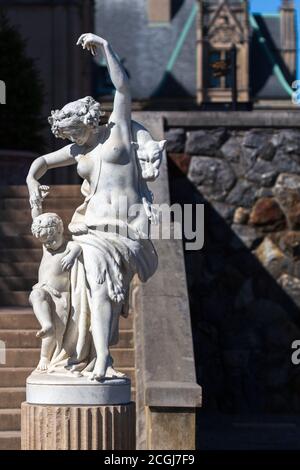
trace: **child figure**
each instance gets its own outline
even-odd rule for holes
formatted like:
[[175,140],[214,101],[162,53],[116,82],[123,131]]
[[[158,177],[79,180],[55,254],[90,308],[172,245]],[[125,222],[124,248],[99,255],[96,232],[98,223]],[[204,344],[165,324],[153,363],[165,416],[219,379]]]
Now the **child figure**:
[[42,340],[40,361],[37,367],[38,371],[47,371],[54,349],[60,350],[66,325],[68,319],[70,303],[70,270],[74,263],[81,253],[81,248],[76,242],[67,242],[63,236],[64,229],[62,220],[56,213],[44,213],[34,218],[31,229],[34,236],[42,242],[43,246],[43,256],[40,264],[37,284],[33,286],[29,299],[41,327],[37,334]]

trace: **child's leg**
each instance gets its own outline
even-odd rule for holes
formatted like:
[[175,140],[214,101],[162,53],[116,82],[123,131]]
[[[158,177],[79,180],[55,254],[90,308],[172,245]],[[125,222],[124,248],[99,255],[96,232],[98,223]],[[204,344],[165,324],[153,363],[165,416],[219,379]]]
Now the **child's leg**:
[[48,336],[43,338],[42,341],[40,359],[39,363],[37,367],[37,370],[47,370],[54,350],[55,344],[55,337],[53,334],[52,336]]
[[52,336],[54,333],[53,322],[51,310],[51,299],[49,293],[42,288],[33,289],[30,295],[29,300],[33,308],[34,313],[38,320],[41,326],[41,330],[37,332],[37,337],[41,337]]
[[51,298],[48,292],[41,288],[37,288],[32,290],[29,299],[32,306],[35,314],[42,328],[37,334],[37,336],[42,338],[40,360],[36,370],[47,370],[55,345],[55,339],[53,323],[52,319]]

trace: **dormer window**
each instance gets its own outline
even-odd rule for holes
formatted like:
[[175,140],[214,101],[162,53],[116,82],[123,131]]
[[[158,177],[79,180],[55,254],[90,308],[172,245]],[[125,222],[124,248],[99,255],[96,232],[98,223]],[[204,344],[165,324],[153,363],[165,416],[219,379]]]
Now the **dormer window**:
[[208,88],[220,88],[224,89],[232,87],[232,74],[231,51],[227,49],[210,49],[209,55],[208,66]]

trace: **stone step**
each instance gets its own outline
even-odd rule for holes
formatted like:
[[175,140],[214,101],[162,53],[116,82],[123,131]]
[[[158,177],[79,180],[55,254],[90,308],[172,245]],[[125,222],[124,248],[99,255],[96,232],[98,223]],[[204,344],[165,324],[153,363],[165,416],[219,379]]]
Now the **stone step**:
[[[21,330],[29,329],[34,330],[40,327],[39,326],[38,322],[31,308],[13,307],[0,308],[0,330],[6,329],[10,330],[17,329],[23,329]],[[131,330],[133,323],[133,315],[130,314],[128,318],[120,317],[120,323],[119,321],[120,330]]]
[[31,308],[13,307],[15,308],[0,308],[0,330],[7,329],[11,330],[16,329],[35,329],[39,328],[39,324],[36,318],[33,313]]
[[[27,348],[31,349],[40,348],[41,343],[41,339],[36,337],[36,331],[38,331],[34,329],[14,330],[4,329],[0,331],[0,340],[4,341],[7,348],[11,349],[22,348]],[[122,348],[129,349],[133,347],[133,334],[132,330],[121,330],[118,344],[111,349],[118,349]]]
[[121,349],[115,348],[116,349],[112,349],[112,354],[114,361],[114,365],[117,369],[120,368],[124,367],[128,368],[134,368],[135,364],[134,349],[132,348],[125,349],[125,348]]
[[23,329],[17,329],[11,330],[7,329],[4,330],[0,330],[0,339],[5,342],[6,348],[14,349],[17,348],[28,348],[30,349],[39,348],[41,344],[41,339],[37,338],[36,335],[37,329]]
[[4,236],[2,235],[0,239],[0,248],[1,250],[6,248],[10,250],[15,249],[37,249],[40,253],[40,260],[42,256],[42,246],[41,242],[30,234],[26,235],[10,236]]
[[29,302],[28,298],[29,298],[30,291],[0,291],[0,306],[2,307],[6,306],[15,307],[29,307]]
[[4,276],[6,277],[0,276],[0,291],[10,291],[31,290],[32,286],[36,284],[37,282],[37,275],[36,277],[31,279],[27,278],[16,277]]
[[0,387],[0,409],[15,408],[19,408],[22,402],[25,401],[26,397],[26,390],[25,386],[21,387]]
[[0,276],[16,277],[20,277],[24,279],[32,278],[36,278],[38,273],[39,263],[37,262],[23,262],[1,263],[0,261]]
[[3,431],[20,431],[21,427],[21,410],[19,409],[0,409],[0,432]]
[[126,374],[126,376],[130,378],[131,380],[131,385],[134,389],[136,385],[135,369],[132,366],[131,368],[119,367],[117,370]]
[[[10,244],[15,242],[16,239],[24,240],[24,247],[28,246],[27,240],[33,240],[35,243],[35,245],[41,246],[41,242],[40,242],[32,235],[31,230],[31,220],[27,223],[23,222],[24,223],[2,222],[0,224],[0,236],[4,241],[4,247],[12,248],[17,245],[10,246]],[[66,235],[68,235],[67,225],[65,222]],[[22,248],[22,246],[19,247]]]
[[5,250],[0,248],[0,258],[2,263],[21,262],[40,262],[41,260],[42,252],[41,248],[35,249],[25,249],[24,247],[20,249],[11,249],[7,246]]
[[16,197],[21,198],[28,198],[28,190],[26,185],[19,185],[21,186],[14,185],[11,185],[7,186],[0,186],[0,197],[1,199],[6,198],[12,198]]
[[[10,209],[0,210],[0,219],[1,223],[5,222],[9,222],[14,223],[15,220],[19,223],[24,223],[28,224],[29,230],[30,231],[31,222],[32,222],[31,216],[31,212],[28,204],[28,209],[24,209],[21,211],[17,209]],[[59,210],[59,215],[63,220],[66,227],[71,219],[75,209],[76,208],[62,209]]]
[[[6,350],[5,364],[0,364],[0,377],[2,368],[9,367],[35,367],[38,363],[40,355],[40,348],[13,348]],[[126,349],[120,349],[116,348],[112,350],[115,367],[134,367],[134,349],[130,348]]]
[[[80,190],[80,185],[51,185],[49,195],[46,197],[51,198],[55,197],[74,198],[82,196]],[[21,186],[13,185],[8,186],[0,186],[0,198],[23,198],[28,199],[28,190],[26,185],[19,185]]]
[[19,431],[1,431],[0,434],[0,450],[20,450],[21,448],[21,432]]
[[30,220],[27,222],[7,222],[1,221],[0,226],[0,236],[3,237],[17,237],[21,235],[26,235],[30,234],[32,237],[30,229],[31,225]]
[[133,314],[130,313],[128,317],[126,318],[125,318],[122,316],[120,316],[119,323],[119,327],[120,331],[127,330],[131,330],[131,331],[133,335]]
[[36,348],[19,348],[13,349],[6,349],[5,360],[5,364],[1,364],[0,369],[0,378],[1,376],[1,372],[2,368],[9,367],[9,368],[14,367],[35,367],[38,363],[40,355],[40,349]]
[[6,368],[0,367],[0,387],[25,387],[27,377],[29,376],[34,369],[34,367],[23,367],[15,368],[17,367]]
[[[58,197],[58,195],[54,195],[56,196],[52,198],[46,198],[43,205],[43,212],[54,212],[58,211],[62,209],[71,209],[75,210],[79,205],[83,203],[84,198],[71,198]],[[7,198],[3,199],[0,199],[0,209],[3,210],[11,209],[15,209],[21,210],[29,208],[29,203],[27,198]]]

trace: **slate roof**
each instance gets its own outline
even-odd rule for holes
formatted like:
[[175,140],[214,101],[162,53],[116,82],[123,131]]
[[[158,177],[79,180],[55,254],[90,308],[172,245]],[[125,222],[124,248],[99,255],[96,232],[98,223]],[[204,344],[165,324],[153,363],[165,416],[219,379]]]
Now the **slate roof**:
[[[272,65],[266,56],[265,52],[257,39],[257,35],[253,29],[251,33],[250,50],[250,81],[251,93],[255,98],[264,99],[289,99],[290,97],[283,87],[274,73]],[[254,16],[262,34],[266,41],[268,47],[285,76],[287,80],[287,82],[291,84],[294,78],[290,76],[282,60],[280,53],[281,46],[280,39],[280,15],[272,14],[260,14],[256,13]]]
[[270,47],[274,48],[281,49],[280,32],[280,14],[261,14],[255,13],[254,15],[256,20],[259,25],[263,35],[268,41]]

